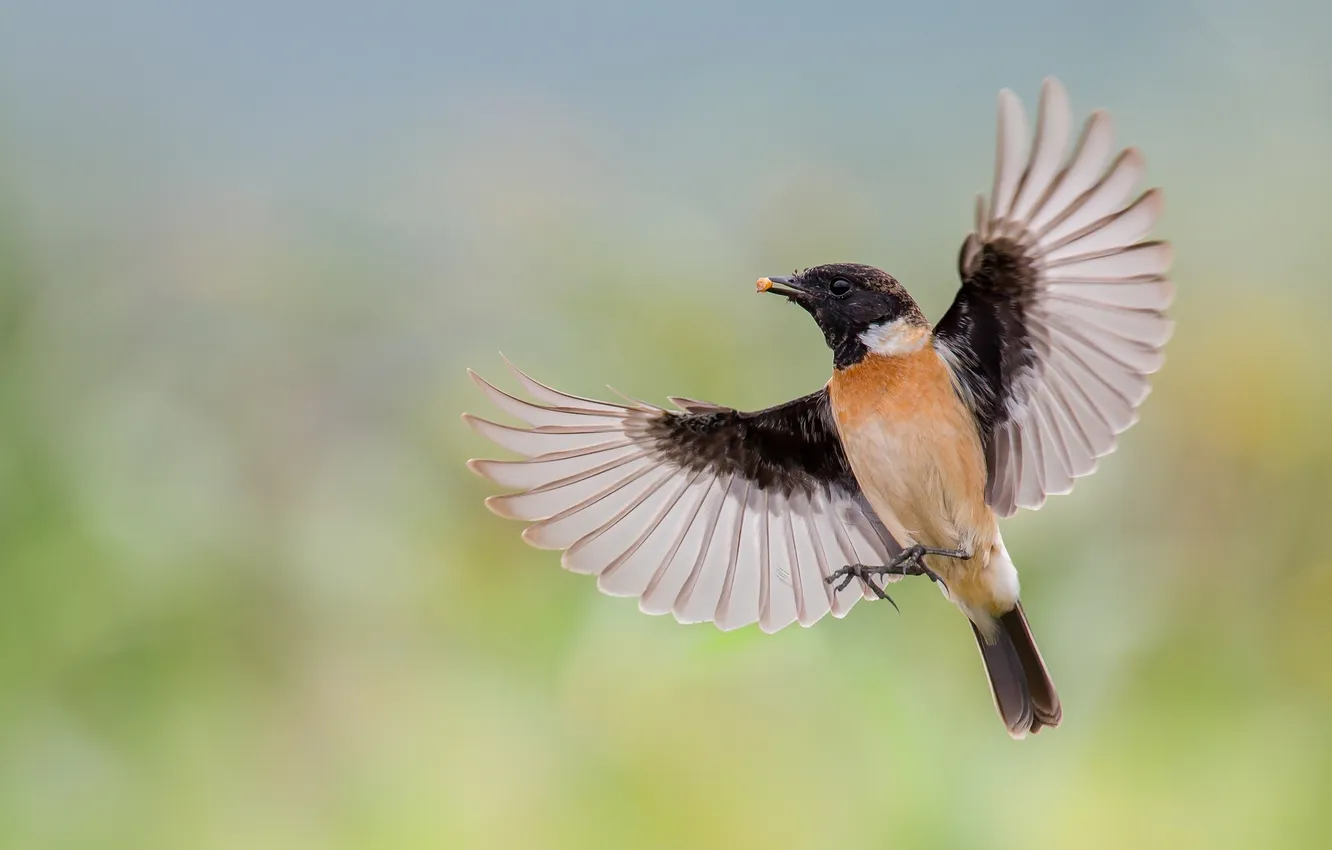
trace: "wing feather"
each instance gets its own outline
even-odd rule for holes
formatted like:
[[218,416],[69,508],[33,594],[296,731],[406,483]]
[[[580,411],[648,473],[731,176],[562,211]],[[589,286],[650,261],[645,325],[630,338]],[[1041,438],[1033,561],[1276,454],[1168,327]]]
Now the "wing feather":
[[473,381],[497,407],[530,427],[505,426],[465,414],[468,425],[500,445],[526,456],[521,460],[473,460],[467,465],[476,473],[515,492],[486,499],[492,512],[528,523],[522,539],[538,548],[563,550],[561,565],[573,572],[597,576],[598,588],[609,595],[637,597],[643,612],[672,615],[682,622],[712,622],[724,630],[756,623],[769,633],[796,621],[808,627],[829,612],[841,617],[868,589],[858,582],[837,593],[823,580],[846,563],[879,563],[899,550],[884,524],[872,512],[849,468],[830,414],[826,390],[762,411],[747,413],[692,399],[674,398],[675,411],[640,402],[619,405],[563,393],[531,378],[506,361],[529,400],[506,393],[473,373]]
[[980,424],[988,465],[987,499],[998,514],[1009,515],[1019,507],[1038,508],[1049,494],[1070,492],[1075,479],[1093,472],[1098,458],[1114,450],[1117,436],[1136,422],[1138,409],[1151,390],[1147,377],[1161,367],[1174,324],[1165,313],[1175,294],[1167,276],[1173,257],[1169,243],[1149,239],[1163,209],[1161,192],[1155,188],[1133,198],[1146,169],[1142,154],[1132,147],[1114,155],[1113,127],[1105,112],[1092,112],[1072,153],[1061,166],[1068,137],[1068,101],[1061,85],[1051,79],[1043,85],[1035,142],[1025,163],[1018,163],[1016,151],[1025,150],[1021,106],[1009,91],[1000,94],[995,183],[991,200],[978,199],[976,229],[966,237],[960,254],[961,290],[934,333]]
[[707,529],[720,506],[723,495],[721,477],[714,473],[705,476],[707,480],[698,496],[681,513],[680,527],[667,553],[654,571],[640,599],[640,610],[653,615],[661,615],[671,612],[677,598],[689,576]]
[[764,536],[766,569],[763,573],[764,582],[761,587],[760,609],[763,613],[759,621],[760,629],[767,633],[775,632],[800,619],[804,606],[803,596],[804,590],[797,561],[791,515],[793,508],[786,496],[779,492],[768,492],[769,503],[765,512],[767,532]]
[[697,623],[713,621],[732,563],[732,553],[738,550],[741,519],[744,507],[744,496],[749,483],[738,477],[732,477],[728,484],[721,508],[713,519],[711,530],[699,552],[689,577],[676,600],[673,610],[677,620],[683,623]]
[[[703,473],[699,471],[690,477],[672,476],[663,491],[666,495],[654,505],[651,519],[628,547],[613,558],[598,572],[598,588],[607,595],[640,597],[644,594],[657,569],[667,558],[676,537],[676,526],[688,513],[684,510],[676,510],[688,496],[701,490]],[[585,560],[590,573],[601,558],[580,541],[564,555],[564,563],[576,572],[583,572],[574,566]],[[640,527],[638,523],[622,522],[615,527],[630,535]],[[605,549],[614,550],[620,547],[603,544]]]

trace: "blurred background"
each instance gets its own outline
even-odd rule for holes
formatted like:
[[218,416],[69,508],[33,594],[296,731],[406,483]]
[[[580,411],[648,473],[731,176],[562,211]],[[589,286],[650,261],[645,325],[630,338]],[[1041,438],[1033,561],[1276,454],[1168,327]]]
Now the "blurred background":
[[[8,848],[713,848],[1316,848],[1332,843],[1332,553],[1332,369],[1327,235],[1332,228],[1332,6],[1321,2],[1197,2],[889,4],[516,2],[482,4],[20,0],[0,9],[0,846]],[[817,388],[829,375],[829,354],[805,315],[752,295],[755,277],[840,259],[891,269],[936,318],[950,301],[974,192],[990,187],[996,91],[1008,85],[1032,108],[1044,74],[1061,77],[1079,115],[1107,106],[1122,143],[1141,146],[1169,204],[1161,235],[1177,242],[1178,330],[1141,421],[1075,494],[1005,523],[1033,622],[1066,704],[1064,727],[1019,744],[996,721],[971,636],[930,585],[902,584],[899,613],[872,603],[809,631],[724,633],[639,614],[633,601],[602,596],[481,506],[490,489],[462,464],[495,452],[458,421],[460,411],[489,412],[463,373],[468,365],[510,387],[497,350],[560,389],[605,397],[604,383],[658,403],[669,393],[758,408]]]

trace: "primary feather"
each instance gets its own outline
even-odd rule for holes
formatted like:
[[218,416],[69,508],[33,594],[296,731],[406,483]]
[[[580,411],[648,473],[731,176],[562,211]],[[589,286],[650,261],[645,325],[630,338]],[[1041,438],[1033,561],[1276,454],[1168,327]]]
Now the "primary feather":
[[469,415],[464,418],[479,433],[526,458],[514,461],[472,460],[468,467],[493,482],[520,492],[488,498],[487,506],[500,516],[529,522],[523,540],[539,548],[563,550],[562,564],[571,571],[598,576],[598,588],[611,595],[639,597],[642,610],[656,614],[671,612],[681,622],[712,622],[726,630],[756,622],[767,632],[797,622],[807,627],[828,613],[843,617],[859,597],[873,593],[857,583],[837,593],[823,580],[847,563],[884,563],[899,547],[863,499],[829,416],[826,390],[759,412],[747,413],[692,399],[675,399],[679,412],[637,402],[621,405],[573,396],[541,384],[508,364],[532,402],[503,392],[473,373],[474,382],[501,410],[528,423],[529,429],[507,426]]
[[1132,192],[1144,173],[1143,158],[1134,148],[1123,151],[1110,162],[1114,135],[1107,114],[1097,111],[1089,118],[1076,149],[1066,159],[1070,114],[1066,92],[1056,80],[1047,79],[1042,89],[1036,137],[1029,146],[1022,104],[1007,89],[1000,94],[995,181],[990,203],[978,198],[976,230],[965,239],[959,261],[963,283],[956,299],[935,330],[936,339],[980,425],[989,468],[987,500],[1002,517],[1021,507],[1040,508],[1048,495],[1071,491],[1074,479],[1093,472],[1098,458],[1114,450],[1116,437],[1136,421],[1136,411],[1151,390],[1146,377],[1160,368],[1173,324],[1165,313],[1174,296],[1167,274],[1173,255],[1166,242],[1146,241],[1162,210],[1162,193],[1154,188],[1132,200]]

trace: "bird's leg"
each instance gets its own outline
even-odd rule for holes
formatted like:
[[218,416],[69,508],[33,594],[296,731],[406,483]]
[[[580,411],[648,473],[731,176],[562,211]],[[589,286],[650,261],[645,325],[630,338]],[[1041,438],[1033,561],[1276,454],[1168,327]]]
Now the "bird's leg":
[[943,584],[942,579],[932,570],[924,564],[923,558],[928,555],[935,555],[963,560],[971,558],[971,553],[961,549],[954,550],[914,545],[903,550],[888,564],[881,566],[872,566],[857,564],[844,566],[825,579],[827,583],[831,584],[841,578],[841,583],[835,588],[839,592],[847,587],[853,579],[858,578],[870,585],[881,597],[886,595],[869,579],[874,576],[890,575],[907,576],[927,576],[934,582]]

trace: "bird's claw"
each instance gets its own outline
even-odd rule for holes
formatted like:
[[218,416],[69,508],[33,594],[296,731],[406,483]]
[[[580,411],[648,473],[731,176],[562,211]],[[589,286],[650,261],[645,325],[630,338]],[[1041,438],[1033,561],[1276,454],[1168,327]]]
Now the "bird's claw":
[[853,579],[859,579],[866,584],[881,598],[892,600],[880,587],[871,580],[873,576],[927,576],[931,581],[947,588],[941,577],[924,563],[924,556],[935,555],[963,560],[969,559],[971,554],[961,549],[953,550],[914,545],[902,550],[889,564],[881,566],[871,566],[856,564],[844,566],[825,579],[829,585],[841,579],[835,590],[839,592],[845,589]]
[[895,609],[900,610],[896,602],[873,579],[873,575],[884,574],[885,568],[856,564],[842,567],[826,578],[825,583],[832,584],[840,578],[840,582],[835,588],[835,592],[840,592],[848,587],[854,579],[859,579],[874,592],[879,599],[887,600]]

